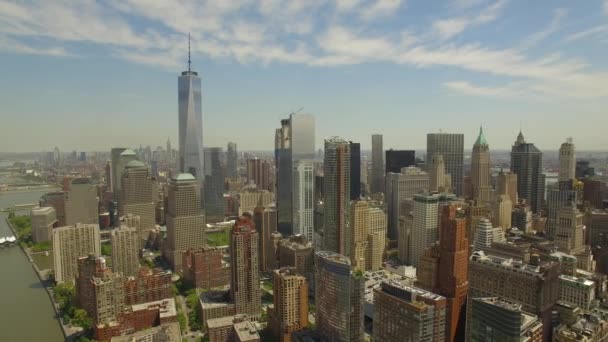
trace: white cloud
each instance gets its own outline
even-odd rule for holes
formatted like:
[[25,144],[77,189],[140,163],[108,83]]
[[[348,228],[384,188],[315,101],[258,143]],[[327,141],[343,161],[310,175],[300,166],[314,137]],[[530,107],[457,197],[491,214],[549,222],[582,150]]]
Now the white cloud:
[[362,9],[360,14],[363,19],[368,20],[376,19],[382,17],[393,15],[399,9],[402,4],[402,0],[373,0],[372,3],[366,5],[366,7]]
[[437,20],[433,21],[432,26],[435,33],[439,38],[444,40],[449,39],[461,33],[470,27],[488,23],[497,19],[502,9],[503,9],[507,2],[506,0],[498,0],[491,5],[486,7],[474,16],[468,17],[457,17]]
[[454,81],[450,82],[444,82],[442,85],[456,92],[468,95],[488,97],[510,98],[519,96],[523,95],[522,93],[522,89],[515,85],[510,85],[506,86],[496,87],[481,86],[472,84],[467,81]]
[[567,16],[568,12],[566,9],[560,8],[555,10],[552,20],[546,28],[540,31],[534,33],[526,38],[521,45],[521,48],[525,49],[533,47],[554,33],[558,31],[561,27],[562,20]]
[[59,46],[41,47],[33,46],[22,43],[8,39],[4,38],[0,36],[0,51],[19,54],[40,55],[52,56],[61,57],[74,57],[75,55],[66,51],[65,48]]
[[608,32],[608,25],[599,25],[589,29],[571,34],[566,36],[564,39],[564,41],[569,43],[572,42],[592,36],[595,36],[601,33]]
[[477,6],[485,2],[487,0],[451,0],[450,2],[453,7],[464,9]]

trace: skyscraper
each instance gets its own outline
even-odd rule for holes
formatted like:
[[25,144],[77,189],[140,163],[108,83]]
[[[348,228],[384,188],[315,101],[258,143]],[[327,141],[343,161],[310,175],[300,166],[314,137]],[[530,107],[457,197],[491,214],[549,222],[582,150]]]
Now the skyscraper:
[[446,298],[419,288],[404,285],[396,281],[381,282],[380,287],[374,288],[374,315],[373,340],[380,342],[407,341],[450,341],[445,338],[446,308]]
[[412,266],[417,267],[418,263],[426,248],[438,240],[438,212],[440,197],[438,194],[414,194],[413,219],[411,237],[411,250],[410,254]]
[[276,339],[281,342],[290,342],[292,332],[304,329],[308,326],[308,287],[306,278],[303,275],[297,274],[295,268],[286,267],[273,271],[274,288],[273,305],[272,309],[269,308],[269,320],[274,330]]
[[350,145],[350,153],[351,151],[350,160],[350,196],[351,200],[356,200],[360,198],[362,193],[361,190],[361,156],[360,143],[353,143],[351,140]]
[[371,179],[371,187],[370,189],[371,193],[376,193],[384,191],[384,161],[383,140],[383,136],[380,134],[372,134],[372,156]]
[[202,185],[203,179],[203,145],[201,79],[196,71],[191,71],[190,46],[190,37],[189,39],[188,64],[188,70],[182,72],[178,79],[178,111],[179,133],[179,171],[185,173],[190,173],[195,177],[200,185]]
[[416,167],[407,167],[401,169],[399,173],[387,173],[386,178],[386,185],[385,189],[386,193],[385,199],[388,208],[387,212],[388,228],[388,238],[392,240],[398,240],[399,217],[410,214],[401,212],[402,204],[404,201],[413,199],[414,195],[421,192],[429,189],[429,174]]
[[555,243],[558,249],[563,252],[571,255],[575,255],[585,251],[585,226],[583,223],[583,214],[577,209],[575,204],[571,203],[561,208],[557,214],[557,225],[555,233]]
[[259,206],[254,209],[254,221],[256,228],[258,231],[258,239],[259,243],[258,250],[260,271],[269,272],[276,268],[277,264],[276,250],[272,247],[272,234],[277,232],[277,211],[275,207],[265,207]]
[[478,204],[489,203],[491,199],[490,170],[490,157],[489,146],[483,133],[482,127],[480,127],[479,135],[473,147],[471,167],[471,181],[473,194],[473,198]]
[[99,200],[97,194],[97,187],[93,184],[89,178],[78,178],[71,180],[70,185],[65,198],[65,221],[66,225],[75,225],[76,223],[95,224],[99,224]]
[[496,297],[475,298],[472,300],[471,317],[471,341],[477,341],[534,342],[538,342],[542,341],[542,324],[535,315],[523,311],[521,305]]
[[560,164],[558,177],[558,181],[567,181],[576,179],[575,170],[576,172],[576,159],[575,146],[573,142],[572,138],[568,138],[566,142],[562,143],[562,144],[559,150],[559,160]]
[[578,200],[578,196],[577,191],[572,188],[570,181],[559,182],[557,187],[550,188],[547,193],[547,211],[546,236],[550,241],[555,239],[556,232],[558,225],[558,213],[564,206],[569,205],[573,202],[576,203]]
[[226,159],[226,178],[235,178],[238,176],[237,169],[237,162],[238,158],[237,149],[237,144],[233,142],[228,142],[227,146]]
[[139,260],[140,242],[138,233],[136,227],[130,227],[126,225],[123,225],[119,228],[113,229],[110,234],[110,238],[112,249],[112,267],[114,272],[122,274],[124,276],[132,276],[136,274],[140,267]]
[[382,209],[372,206],[369,201],[361,200],[352,202],[350,210],[349,241],[347,241],[346,255],[350,257],[353,269],[358,270],[376,270],[381,268],[382,264],[382,259],[386,242],[386,216]]
[[258,189],[274,192],[274,186],[271,182],[270,175],[270,163],[265,160],[257,158],[252,159],[247,159],[247,177],[248,181],[253,181],[256,185]]
[[314,165],[313,160],[301,159],[293,161],[293,173],[292,177],[293,185],[292,206],[293,210],[292,219],[292,229],[294,235],[304,235],[308,241],[313,241],[314,229],[314,197],[311,195],[314,194]]
[[52,232],[53,226],[57,224],[56,213],[55,209],[51,207],[41,207],[32,209],[30,217],[32,237],[34,243],[38,243],[47,242],[51,241],[52,237]]
[[221,156],[223,152],[221,147],[210,147],[204,149],[205,157],[205,169],[204,204],[206,219],[209,222],[219,222],[224,220],[224,211],[225,207],[223,198],[225,177],[221,163]]
[[362,272],[353,270],[350,263],[350,259],[342,255],[327,251],[315,252],[315,283],[316,319],[317,329],[323,341],[359,342],[363,340],[363,306],[365,282]]
[[504,230],[510,229],[512,226],[512,212],[513,206],[511,201],[508,195],[497,195],[495,201],[493,204],[493,221],[492,223],[496,226],[500,227]]
[[346,253],[346,244],[349,239],[348,233],[350,192],[350,144],[338,136],[325,140],[324,175],[324,190],[325,194],[324,211],[324,238],[323,249],[345,255]]
[[429,133],[427,136],[427,161],[432,161],[435,155],[442,155],[445,163],[446,171],[451,177],[452,190],[454,188],[454,193],[460,196],[463,191],[463,180],[464,138],[464,134],[444,133]]
[[443,155],[435,154],[430,161],[429,182],[429,192],[446,192],[450,190],[451,186],[451,176],[446,173],[445,165]]
[[173,178],[169,181],[166,213],[167,233],[167,257],[175,271],[181,270],[182,258],[183,252],[189,249],[197,249],[206,246],[205,227],[205,217],[200,206],[200,192],[196,179],[190,173],[183,173]]
[[509,171],[505,172],[501,169],[497,177],[496,184],[496,195],[508,195],[511,202],[513,206],[517,205],[518,201],[517,187],[517,175]]
[[512,148],[511,157],[511,171],[517,174],[518,196],[526,200],[530,203],[533,212],[537,212],[541,207],[544,201],[545,177],[543,173],[542,152],[531,143],[526,143],[522,132],[520,132]]
[[235,306],[236,314],[245,314],[255,320],[261,315],[261,294],[259,280],[259,266],[258,243],[259,235],[256,229],[255,225],[250,216],[245,215],[237,218],[231,232],[230,250],[231,262],[231,276],[230,295]]
[[141,243],[145,243],[149,237],[149,232],[155,228],[155,217],[156,185],[155,180],[151,176],[146,166],[141,161],[133,160],[126,165],[122,177],[122,181],[121,198],[119,202],[119,215],[124,216],[130,214],[140,216],[141,222],[139,233]]
[[61,227],[53,229],[53,254],[55,279],[57,283],[69,282],[73,282],[78,272],[77,262],[78,258],[92,254],[99,257],[101,250],[99,228],[98,224],[75,224],[77,225]]
[[415,150],[395,150],[391,149],[386,151],[385,156],[386,154],[385,162],[386,160],[385,169],[385,173],[388,174],[389,172],[396,173],[400,172],[402,168],[416,165]]
[[[288,119],[281,120],[281,128],[276,130],[275,139],[275,150],[276,172],[278,223],[278,231],[285,236],[294,234],[293,208],[294,194],[293,172],[296,162],[301,161],[306,161],[311,162],[315,156],[315,118],[310,114],[298,114],[292,113]],[[305,189],[312,191],[310,194],[306,193],[302,194],[306,198],[313,197],[314,191],[314,187]],[[304,220],[308,223],[308,218]]]

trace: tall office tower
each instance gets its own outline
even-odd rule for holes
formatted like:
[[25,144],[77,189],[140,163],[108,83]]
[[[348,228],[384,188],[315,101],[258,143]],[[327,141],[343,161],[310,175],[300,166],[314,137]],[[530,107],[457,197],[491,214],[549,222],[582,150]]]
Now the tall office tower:
[[460,196],[463,191],[463,170],[464,148],[464,134],[440,133],[429,133],[427,136],[427,160],[432,161],[434,156],[438,155],[442,155],[445,163],[446,172],[451,176],[451,184],[455,194]]
[[[446,171],[445,166],[444,159],[442,155],[434,155],[430,161],[429,182],[429,192],[446,192],[450,190],[451,176],[444,171]],[[448,182],[448,177],[450,179]]]
[[438,283],[438,291],[432,291],[447,297],[446,330],[446,336],[449,341],[460,341],[464,339],[465,321],[465,309],[468,287],[468,259],[469,241],[466,236],[467,230],[466,213],[457,204],[443,206],[441,219],[439,248]]
[[413,216],[411,210],[413,207],[413,200],[409,200],[404,202],[401,210],[404,214],[399,217],[399,223],[397,244],[398,248],[398,257],[400,261],[404,264],[411,265],[411,234],[413,222]]
[[275,141],[276,181],[277,191],[278,227],[278,231],[285,236],[294,235],[293,210],[293,200],[294,186],[292,176],[295,162],[302,160],[314,160],[315,154],[315,122],[314,117],[310,114],[298,114],[292,113],[288,119],[281,120],[281,128],[276,130]]
[[447,311],[446,298],[419,288],[404,285],[396,281],[386,281],[381,283],[379,287],[374,287],[374,313],[373,340],[380,342],[407,341],[450,341],[445,337]]
[[237,178],[238,176],[237,164],[238,158],[237,148],[237,144],[233,142],[228,142],[227,146],[226,159],[226,178]]
[[200,192],[197,181],[194,176],[188,173],[182,173],[170,180],[168,187],[166,218],[167,228],[167,258],[175,271],[181,270],[182,256],[183,252],[189,249],[197,249],[206,246],[205,225],[205,216],[200,206]]
[[179,172],[185,173],[189,173],[197,179],[199,186],[202,185],[204,177],[203,170],[203,132],[202,125],[203,123],[202,112],[201,79],[196,71],[191,71],[190,48],[190,38],[189,40],[188,63],[188,70],[182,72],[178,79],[178,112],[179,134]]
[[51,207],[39,207],[31,210],[31,216],[30,214],[31,222],[31,226],[32,238],[35,243],[49,242],[52,238],[52,231],[53,227],[57,224],[56,213],[55,209]]
[[55,279],[57,283],[73,282],[77,274],[77,258],[91,254],[99,256],[101,251],[99,229],[98,224],[79,224],[72,226],[66,226],[53,229],[53,255]]
[[372,193],[384,192],[384,163],[383,136],[380,134],[373,134],[372,137],[371,176],[370,192]]
[[261,294],[259,282],[259,269],[258,242],[259,236],[254,223],[250,216],[240,216],[236,221],[231,232],[230,253],[231,259],[231,275],[230,296],[235,305],[236,314],[246,314],[255,321],[261,315]]
[[382,209],[372,206],[369,201],[362,200],[353,202],[350,209],[349,241],[347,241],[346,255],[350,257],[353,269],[358,270],[376,270],[381,268],[383,255],[386,242],[386,216]]
[[291,336],[292,332],[305,329],[308,325],[308,287],[306,278],[296,272],[295,268],[286,267],[280,269],[274,270],[273,275],[274,286],[273,307],[269,309],[269,320],[273,328],[276,339],[280,342],[288,342],[292,341]]
[[560,182],[558,187],[550,188],[547,194],[547,211],[546,236],[548,240],[555,240],[556,231],[558,226],[558,214],[563,207],[571,204],[572,202],[577,203],[578,199],[577,191],[573,189],[569,180],[564,182]]
[[575,255],[585,251],[585,226],[583,223],[583,214],[577,209],[575,204],[571,203],[570,205],[562,207],[557,214],[557,225],[555,233],[555,243],[558,249],[563,252],[568,254]]
[[257,158],[253,159],[247,159],[247,178],[249,182],[253,181],[256,185],[258,189],[274,192],[274,186],[271,182],[270,175],[270,163],[262,159]]
[[225,208],[223,195],[224,193],[224,184],[225,178],[221,162],[222,148],[218,147],[210,147],[204,149],[205,157],[205,168],[207,171],[205,172],[204,193],[204,201],[205,215],[208,222],[220,222],[224,220],[224,210]]
[[511,157],[511,171],[517,174],[518,196],[526,200],[531,205],[531,209],[535,213],[539,211],[544,201],[545,181],[545,177],[543,173],[542,152],[532,143],[526,143],[522,133],[520,132],[512,148]]
[[467,306],[467,340],[470,340],[472,316],[471,308],[473,298],[490,297],[501,297],[512,302],[522,305],[524,311],[537,315],[543,323],[543,341],[550,341],[551,333],[552,308],[559,298],[559,285],[560,265],[556,261],[544,262],[539,260],[538,256],[534,256],[529,264],[514,260],[487,255],[483,252],[474,252],[469,261],[469,292]]
[[361,159],[361,163],[360,170],[361,172],[360,177],[361,191],[361,195],[365,197],[368,196],[369,192],[369,169],[368,171],[369,165],[368,156],[362,154]]
[[508,195],[511,202],[513,206],[517,205],[518,201],[517,186],[517,175],[509,171],[505,172],[501,169],[497,177],[496,184],[496,196],[504,195]]
[[350,147],[350,200],[356,200],[360,198],[362,194],[361,187],[362,180],[361,167],[361,156],[360,143],[354,143],[349,141]]
[[350,191],[350,146],[346,141],[338,137],[335,137],[325,140],[324,175],[324,191],[325,195],[324,210],[324,224],[323,249],[345,255],[346,253],[346,245],[349,240],[348,234]]
[[438,240],[438,212],[440,197],[438,194],[416,194],[414,197],[412,231],[410,241],[410,258],[412,266],[417,267],[418,263],[426,248],[430,246]]
[[303,275],[307,278],[309,286],[309,293],[314,287],[314,258],[313,243],[300,236],[292,236],[288,238],[279,240],[277,254],[279,262],[279,267],[293,267],[297,273]]
[[583,184],[583,203],[587,202],[593,208],[600,209],[603,207],[602,203],[604,195],[602,194],[604,193],[608,194],[608,189],[606,186],[606,182],[596,179],[592,179],[586,178],[582,180]]
[[576,179],[576,157],[575,146],[572,138],[568,138],[566,142],[562,143],[562,144],[559,150],[559,160],[560,164],[558,177],[558,181],[567,181]]
[[501,228],[506,231],[512,227],[512,212],[513,206],[511,201],[508,195],[498,195],[493,205],[493,224]]
[[132,226],[122,225],[122,227],[111,230],[110,238],[112,249],[112,267],[115,273],[119,273],[125,276],[132,276],[136,274],[140,267],[139,260],[140,242],[137,228]]
[[498,242],[505,242],[504,232],[501,227],[493,227],[492,222],[486,218],[479,219],[479,223],[475,233],[474,249],[475,251],[486,250],[491,247],[493,243]]
[[429,177],[428,173],[422,171],[416,167],[405,167],[400,170],[400,173],[387,173],[386,178],[386,193],[385,200],[388,205],[388,238],[392,240],[398,240],[399,217],[407,214],[400,211],[402,203],[407,200],[411,200],[415,194],[419,193],[425,190],[429,190]]
[[112,189],[114,199],[116,200],[120,198],[120,191],[122,187],[121,180],[122,175],[124,171],[126,164],[134,160],[137,160],[137,155],[132,149],[122,148],[111,148],[111,191]]
[[259,206],[254,209],[254,222],[259,234],[258,256],[259,260],[260,271],[266,272],[270,272],[276,268],[277,264],[277,260],[276,251],[273,247],[272,240],[272,234],[277,233],[277,210],[274,206],[264,207]]
[[97,256],[91,255],[78,258],[77,262],[78,270],[78,274],[76,282],[76,293],[77,299],[81,307],[86,311],[93,321],[95,325],[106,325],[117,321],[125,310],[124,279],[120,273],[115,273],[106,266],[105,258]]
[[363,341],[363,306],[365,286],[365,279],[361,272],[352,270],[350,259],[342,255],[327,251],[315,252],[315,279],[316,323],[319,334],[323,340],[331,341],[352,342]]
[[396,173],[400,172],[402,168],[408,167],[416,165],[415,150],[396,150],[390,149],[385,152],[386,159],[385,168],[385,173]]
[[518,229],[527,233],[532,233],[532,227],[533,215],[530,208],[529,204],[519,204],[513,208],[512,215],[512,226]]
[[534,342],[542,342],[543,325],[535,315],[526,312],[522,310],[522,305],[510,302],[498,297],[487,297],[485,298],[476,298],[472,299],[471,320],[469,323],[471,327],[471,341],[477,341]]
[[65,219],[66,225],[73,225],[77,223],[94,224],[98,224],[99,220],[99,201],[97,195],[97,187],[93,184],[89,178],[78,178],[71,180],[69,189],[65,198]]
[[586,226],[588,229],[588,241],[589,245],[605,245],[608,241],[608,211],[602,210],[593,209],[588,211],[586,215],[585,222]]
[[122,180],[121,199],[119,202],[119,215],[124,216],[130,214],[140,217],[141,222],[139,231],[140,243],[144,244],[148,240],[150,231],[155,229],[155,212],[156,190],[156,183],[154,178],[152,178],[146,166],[142,162],[134,160],[127,164],[122,175]]
[[40,207],[51,207],[56,211],[57,226],[65,226],[66,224],[65,206],[67,195],[66,191],[58,191],[56,192],[46,193],[42,195],[39,203]]
[[479,135],[473,147],[471,166],[471,180],[473,195],[473,199],[480,204],[490,202],[492,189],[490,183],[490,157],[489,146],[483,133],[483,129],[480,127]]
[[293,161],[293,173],[292,177],[293,185],[292,206],[293,210],[292,217],[292,231],[294,235],[304,235],[309,241],[313,241],[314,229],[314,197],[312,196],[314,193],[314,164],[313,160],[306,160],[302,159]]

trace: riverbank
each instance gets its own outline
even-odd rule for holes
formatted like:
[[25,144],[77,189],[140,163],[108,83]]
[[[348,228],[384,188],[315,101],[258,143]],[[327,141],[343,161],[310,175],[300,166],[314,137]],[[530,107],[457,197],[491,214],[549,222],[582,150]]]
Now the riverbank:
[[[29,261],[42,286],[45,290],[46,294],[52,305],[55,314],[55,318],[61,329],[64,338],[67,342],[73,339],[83,330],[81,328],[77,328],[66,325],[64,325],[61,319],[61,313],[59,309],[60,307],[53,297],[52,282],[47,278],[51,270],[40,270],[37,266],[33,258],[30,249],[19,244],[19,247]],[[6,223],[14,235],[17,236],[17,232],[8,218],[5,218]]]
[[4,195],[4,194],[8,195],[12,194],[21,193],[35,192],[46,191],[52,192],[53,191],[58,191],[62,188],[54,184],[49,184],[45,185],[40,185],[30,186],[26,185],[20,186],[10,186],[0,189],[0,195]]

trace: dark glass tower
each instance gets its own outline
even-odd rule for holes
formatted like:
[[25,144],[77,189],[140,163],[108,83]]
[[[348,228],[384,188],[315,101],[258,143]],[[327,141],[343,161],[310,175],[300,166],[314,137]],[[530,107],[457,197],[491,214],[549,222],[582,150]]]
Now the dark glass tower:
[[360,143],[349,142],[350,146],[350,199],[355,200],[359,199],[361,194],[361,156]]

